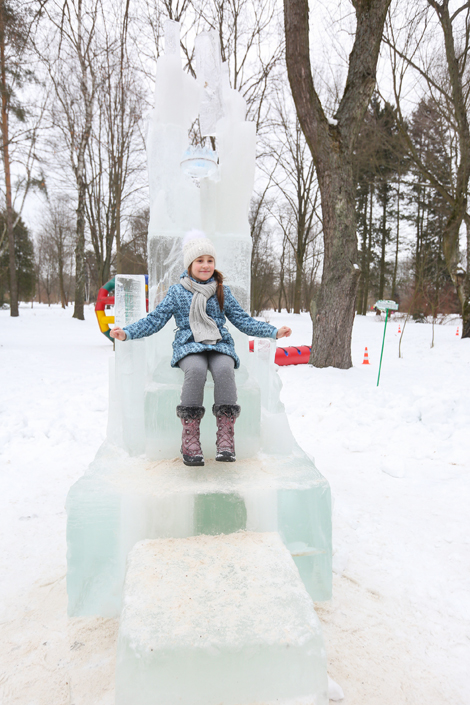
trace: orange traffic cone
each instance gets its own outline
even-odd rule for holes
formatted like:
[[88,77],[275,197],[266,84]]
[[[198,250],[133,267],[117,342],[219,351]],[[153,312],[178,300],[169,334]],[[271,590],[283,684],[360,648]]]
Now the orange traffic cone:
[[401,328],[399,323],[398,328],[398,334],[402,333],[401,332]]
[[459,336],[459,327],[457,327],[456,334],[456,336]]
[[366,347],[365,346],[364,359],[362,364],[365,365],[369,365],[368,352],[368,348]]

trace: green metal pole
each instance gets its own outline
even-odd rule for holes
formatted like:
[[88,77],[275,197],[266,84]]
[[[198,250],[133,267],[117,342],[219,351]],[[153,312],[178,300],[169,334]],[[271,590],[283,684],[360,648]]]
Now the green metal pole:
[[380,377],[382,361],[385,340],[386,330],[388,318],[389,309],[386,309],[386,314],[383,339],[381,354],[379,367],[377,383],[377,386],[379,386]]

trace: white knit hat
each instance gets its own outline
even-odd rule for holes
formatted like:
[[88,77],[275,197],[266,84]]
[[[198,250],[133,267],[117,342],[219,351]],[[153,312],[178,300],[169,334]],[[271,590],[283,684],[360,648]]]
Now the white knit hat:
[[216,257],[216,252],[213,244],[206,236],[204,232],[196,229],[187,232],[183,239],[183,257],[185,270],[187,269],[194,260],[203,255],[208,255],[213,257],[215,263]]

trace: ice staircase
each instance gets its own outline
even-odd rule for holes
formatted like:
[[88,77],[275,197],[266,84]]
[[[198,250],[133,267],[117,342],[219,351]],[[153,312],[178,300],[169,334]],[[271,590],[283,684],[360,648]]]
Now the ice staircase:
[[263,455],[231,464],[224,464],[209,460],[204,468],[192,469],[185,467],[179,458],[156,461],[131,457],[116,446],[105,444],[100,450],[88,473],[71,488],[67,500],[67,523],[68,562],[67,583],[70,616],[91,616],[116,617],[120,613],[127,555],[136,542],[146,539],[224,534],[243,530],[264,532],[277,531],[293,557],[305,586],[314,601],[327,600],[331,595],[331,552],[330,493],[328,484],[308,458],[300,453],[289,457]]

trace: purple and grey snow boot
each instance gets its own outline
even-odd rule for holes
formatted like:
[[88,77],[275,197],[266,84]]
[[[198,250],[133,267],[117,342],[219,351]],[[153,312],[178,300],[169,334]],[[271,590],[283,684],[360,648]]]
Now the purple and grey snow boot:
[[212,410],[216,417],[217,429],[216,442],[217,448],[216,461],[227,462],[234,462],[236,459],[235,455],[234,434],[234,428],[235,422],[239,415],[241,410],[239,405],[233,404],[214,404]]
[[204,407],[200,406],[184,406],[180,405],[176,407],[177,415],[181,420],[183,425],[181,450],[184,464],[188,466],[204,466],[204,459],[200,443],[200,423],[205,411]]

